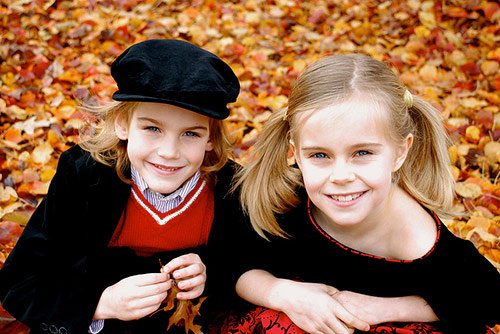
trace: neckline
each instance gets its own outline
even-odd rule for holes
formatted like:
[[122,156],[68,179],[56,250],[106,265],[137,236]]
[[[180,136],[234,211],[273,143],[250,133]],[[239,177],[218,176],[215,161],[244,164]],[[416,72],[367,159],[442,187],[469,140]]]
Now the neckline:
[[327,239],[332,242],[340,248],[344,250],[354,254],[388,262],[405,263],[410,263],[422,260],[428,257],[433,253],[440,238],[441,232],[442,223],[436,214],[426,208],[423,208],[431,214],[436,224],[437,231],[435,240],[433,245],[430,250],[420,257],[415,259],[408,260],[400,259],[393,259],[380,256],[368,253],[363,252],[350,247],[340,242],[327,233],[315,220],[312,214],[311,201],[309,197],[307,199],[307,212],[310,222],[317,231]]

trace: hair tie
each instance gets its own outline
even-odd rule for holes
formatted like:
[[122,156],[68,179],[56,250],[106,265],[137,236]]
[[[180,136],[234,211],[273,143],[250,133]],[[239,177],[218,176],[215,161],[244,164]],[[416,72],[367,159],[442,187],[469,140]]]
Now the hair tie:
[[283,118],[282,117],[283,121],[287,121],[288,113],[288,108],[285,108]]
[[414,102],[412,93],[407,89],[405,89],[404,96],[404,101],[407,107],[407,108],[411,108],[413,106],[413,102]]

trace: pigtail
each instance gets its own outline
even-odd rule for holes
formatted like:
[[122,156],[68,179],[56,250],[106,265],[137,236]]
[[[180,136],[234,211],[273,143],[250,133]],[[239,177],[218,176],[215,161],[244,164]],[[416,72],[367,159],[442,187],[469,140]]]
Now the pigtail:
[[234,188],[240,187],[240,199],[244,210],[250,217],[251,224],[257,233],[267,239],[265,232],[274,235],[283,237],[287,236],[276,220],[275,214],[285,212],[290,208],[298,204],[298,199],[295,192],[297,186],[301,183],[300,174],[288,164],[289,140],[289,123],[286,119],[286,109],[273,114],[264,126],[258,140],[254,146],[249,165],[237,174]]
[[414,141],[405,162],[399,172],[399,184],[419,202],[442,217],[449,217],[453,203],[454,193],[453,187],[454,181],[451,173],[448,148],[451,143],[436,109],[427,102],[414,95],[412,103],[408,108],[409,115],[412,120],[414,129]]

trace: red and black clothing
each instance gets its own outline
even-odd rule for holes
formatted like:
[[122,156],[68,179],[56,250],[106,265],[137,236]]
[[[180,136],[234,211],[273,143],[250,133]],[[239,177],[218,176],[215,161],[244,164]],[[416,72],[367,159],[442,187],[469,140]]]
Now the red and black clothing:
[[134,183],[129,199],[109,244],[110,247],[128,247],[142,255],[151,255],[158,252],[172,251],[191,248],[207,244],[214,215],[214,199],[213,188],[204,180],[200,179],[194,188],[179,206],[162,213],[146,200]]
[[[165,264],[174,257],[191,252],[199,254],[207,269],[207,280],[203,296],[208,297],[202,305],[199,323],[204,324],[210,317],[213,311],[226,306],[234,297],[234,286],[230,285],[234,278],[221,257],[230,245],[224,242],[240,232],[234,230],[243,220],[237,196],[231,196],[228,192],[237,165],[231,161],[215,174],[215,183],[198,184],[192,192],[201,191],[197,198],[187,209],[181,204],[178,208],[162,214],[140,204],[145,202],[139,191],[131,193],[132,187],[119,180],[114,169],[96,162],[88,153],[76,146],[61,154],[56,174],[52,181],[47,195],[36,209],[13,250],[0,271],[0,294],[2,306],[17,319],[31,327],[31,333],[52,333],[82,334],[87,332],[100,297],[105,288],[128,276],[160,271],[159,259]],[[106,320],[102,333],[165,333],[168,323],[168,313],[159,311],[155,316],[127,322],[112,319]],[[172,213],[174,217],[162,227],[175,230],[171,234],[156,223],[150,214],[146,215],[142,210],[150,210],[162,219]],[[192,234],[187,235],[181,224],[204,223],[195,230],[190,226]],[[123,230],[121,223],[128,219],[146,225],[129,225]],[[151,234],[136,234],[147,225],[147,231],[156,233],[155,238],[150,240]],[[150,239],[146,248],[139,247],[138,239]]]
[[[416,295],[423,297],[430,305],[440,320],[438,326],[445,333],[478,334],[484,333],[486,325],[493,326],[500,322],[500,313],[498,305],[500,298],[500,275],[496,268],[481,255],[472,243],[453,235],[434,214],[438,232],[434,247],[426,254],[420,258],[408,261],[391,260],[363,253],[342,245],[324,231],[314,220],[308,208],[307,194],[301,189],[301,205],[287,213],[278,217],[279,224],[291,236],[290,240],[271,236],[271,242],[262,241],[259,246],[254,246],[252,253],[247,256],[246,263],[248,269],[264,269],[278,277],[327,284],[337,288],[374,296],[389,297]],[[244,317],[233,321],[232,333],[246,333],[238,330],[238,321],[245,322]],[[251,313],[247,313],[247,317],[252,318]],[[250,322],[256,322],[254,317]],[[280,333],[271,331],[265,333]]]

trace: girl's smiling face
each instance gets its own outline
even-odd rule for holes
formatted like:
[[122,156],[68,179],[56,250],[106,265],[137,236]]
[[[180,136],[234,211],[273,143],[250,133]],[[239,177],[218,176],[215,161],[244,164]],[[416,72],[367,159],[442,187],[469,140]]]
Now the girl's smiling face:
[[174,192],[200,168],[203,162],[206,152],[212,150],[213,146],[209,139],[210,130],[209,125],[209,118],[186,109],[171,105],[159,103],[141,102],[133,112],[130,122],[119,116],[115,122],[115,130],[118,137],[123,140],[127,140],[127,151],[131,164],[146,182],[152,191],[167,194]]
[[314,214],[319,223],[335,230],[344,230],[382,219],[391,201],[389,196],[393,187],[392,175],[403,163],[412,141],[411,135],[408,136],[406,142],[398,146],[390,140],[386,132],[388,128],[385,123],[384,107],[367,97],[356,95],[345,101],[317,110],[302,118],[302,123],[298,128],[299,133],[296,137],[297,142],[291,142],[295,158],[303,175],[304,185],[311,200],[315,207]]

